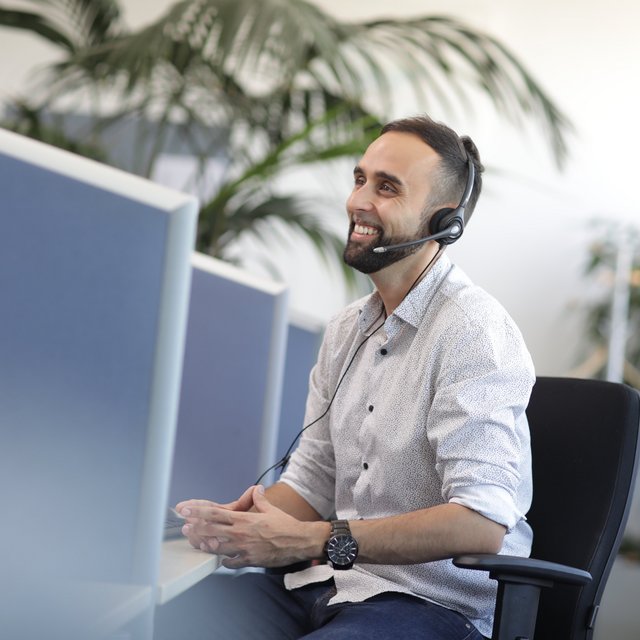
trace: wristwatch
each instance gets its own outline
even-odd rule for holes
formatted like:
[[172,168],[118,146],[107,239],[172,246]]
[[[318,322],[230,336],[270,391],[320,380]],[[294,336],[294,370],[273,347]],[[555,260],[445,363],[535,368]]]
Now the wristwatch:
[[329,538],[325,545],[325,552],[334,569],[339,570],[351,569],[358,555],[358,546],[357,542],[351,533],[348,521],[344,520],[336,520],[331,522],[331,533]]

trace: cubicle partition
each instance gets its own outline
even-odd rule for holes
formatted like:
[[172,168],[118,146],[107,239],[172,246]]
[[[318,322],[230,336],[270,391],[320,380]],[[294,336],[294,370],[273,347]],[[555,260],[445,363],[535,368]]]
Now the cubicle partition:
[[294,442],[304,425],[305,410],[309,379],[310,373],[316,361],[318,351],[324,330],[324,323],[318,319],[298,312],[290,312],[287,332],[288,336],[282,397],[282,404],[278,430],[277,451],[277,458],[280,459]]
[[149,637],[177,413],[197,208],[195,199],[43,144],[0,130],[0,500],[3,511],[0,532],[0,638],[93,638],[125,626],[129,618],[139,620],[137,638]]
[[225,262],[197,253],[192,258],[192,284],[178,424],[170,492],[170,505],[189,498],[201,498],[225,501],[235,499],[275,460],[287,336],[287,291],[285,286],[250,274]]

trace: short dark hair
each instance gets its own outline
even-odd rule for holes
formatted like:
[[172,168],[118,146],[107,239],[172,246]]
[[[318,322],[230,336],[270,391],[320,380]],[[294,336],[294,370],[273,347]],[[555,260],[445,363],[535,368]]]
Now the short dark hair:
[[440,208],[449,203],[458,202],[463,195],[468,176],[468,158],[471,158],[475,168],[475,177],[472,193],[465,210],[465,223],[471,217],[482,188],[482,173],[484,168],[480,160],[478,149],[469,136],[460,136],[452,129],[443,123],[437,122],[425,114],[391,121],[382,127],[381,135],[388,132],[401,132],[414,134],[420,138],[438,154],[441,160],[436,182],[425,208]]

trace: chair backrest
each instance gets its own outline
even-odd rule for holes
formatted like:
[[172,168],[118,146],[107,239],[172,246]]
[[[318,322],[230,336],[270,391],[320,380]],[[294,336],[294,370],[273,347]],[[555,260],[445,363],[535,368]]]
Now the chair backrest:
[[571,640],[592,638],[590,622],[599,603],[621,540],[629,510],[637,465],[640,416],[640,394],[626,385],[593,380],[539,377],[535,385],[527,411],[532,439],[534,498],[528,518],[534,532],[532,557],[570,565],[589,571],[594,581],[581,588],[560,586],[542,590],[535,638]]

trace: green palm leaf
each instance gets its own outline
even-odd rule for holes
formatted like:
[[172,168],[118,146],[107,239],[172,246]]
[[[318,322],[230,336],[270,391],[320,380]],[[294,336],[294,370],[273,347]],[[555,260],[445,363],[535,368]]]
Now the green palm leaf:
[[35,33],[56,46],[60,46],[68,51],[73,51],[74,47],[73,43],[69,38],[66,32],[66,29],[62,30],[56,25],[49,21],[46,17],[39,14],[28,11],[7,9],[0,6],[0,25],[23,30]]
[[[0,5],[0,25],[31,30],[64,50],[64,59],[52,66],[42,103],[21,111],[24,121],[13,124],[30,127],[36,136],[39,129],[33,124],[44,108],[87,88],[95,99],[96,132],[106,139],[111,128],[128,119],[139,122],[137,137],[131,143],[141,150],[135,171],[150,176],[172,130],[179,129],[203,171],[215,145],[223,138],[228,165],[215,193],[204,193],[198,237],[199,247],[216,255],[227,254],[234,237],[255,232],[265,239],[268,227],[294,229],[332,259],[341,256],[343,240],[319,235],[326,232],[302,199],[274,194],[268,184],[291,167],[359,154],[391,109],[396,82],[403,77],[414,93],[413,109],[472,107],[479,91],[489,98],[497,111],[519,125],[526,117],[544,130],[558,165],[565,161],[570,123],[514,54],[494,38],[447,16],[429,16],[405,20],[376,20],[343,24],[306,0],[178,0],[158,21],[131,33],[123,26],[117,0],[21,0],[19,8]],[[117,97],[118,108],[106,116],[101,107],[101,96]]]
[[21,5],[30,5],[31,9],[18,9],[0,5],[0,25],[31,31],[72,54],[81,49],[97,45],[115,36],[122,27],[120,20],[120,9],[116,0],[22,0]]
[[203,85],[216,100],[218,116],[244,119],[289,137],[297,114],[309,115],[313,98],[314,118],[320,117],[324,109],[331,109],[330,99],[332,95],[365,111],[363,96],[368,95],[378,118],[382,118],[390,105],[391,79],[404,70],[419,104],[450,106],[453,99],[469,104],[468,91],[473,86],[482,89],[500,112],[517,122],[524,114],[533,118],[544,128],[558,163],[565,159],[568,121],[515,56],[495,39],[449,17],[433,16],[408,20],[380,20],[344,25],[303,0],[184,0],[174,5],[160,20],[140,31],[112,40],[106,45],[85,51],[82,65],[101,69],[102,76],[113,79],[127,77],[127,97],[142,93],[179,110],[181,104]]
[[[354,270],[346,266],[341,260],[346,238],[339,236],[320,221],[317,210],[317,203],[298,196],[267,195],[261,199],[247,200],[233,211],[233,215],[228,217],[226,231],[222,234],[216,250],[213,254],[223,258],[229,258],[228,249],[244,235],[253,236],[266,246],[281,246],[292,242],[296,235],[304,237],[327,265],[338,264],[347,286],[354,290],[361,290],[363,283]],[[212,253],[207,246],[199,246],[200,251]],[[274,263],[266,258],[267,266],[273,267]]]

